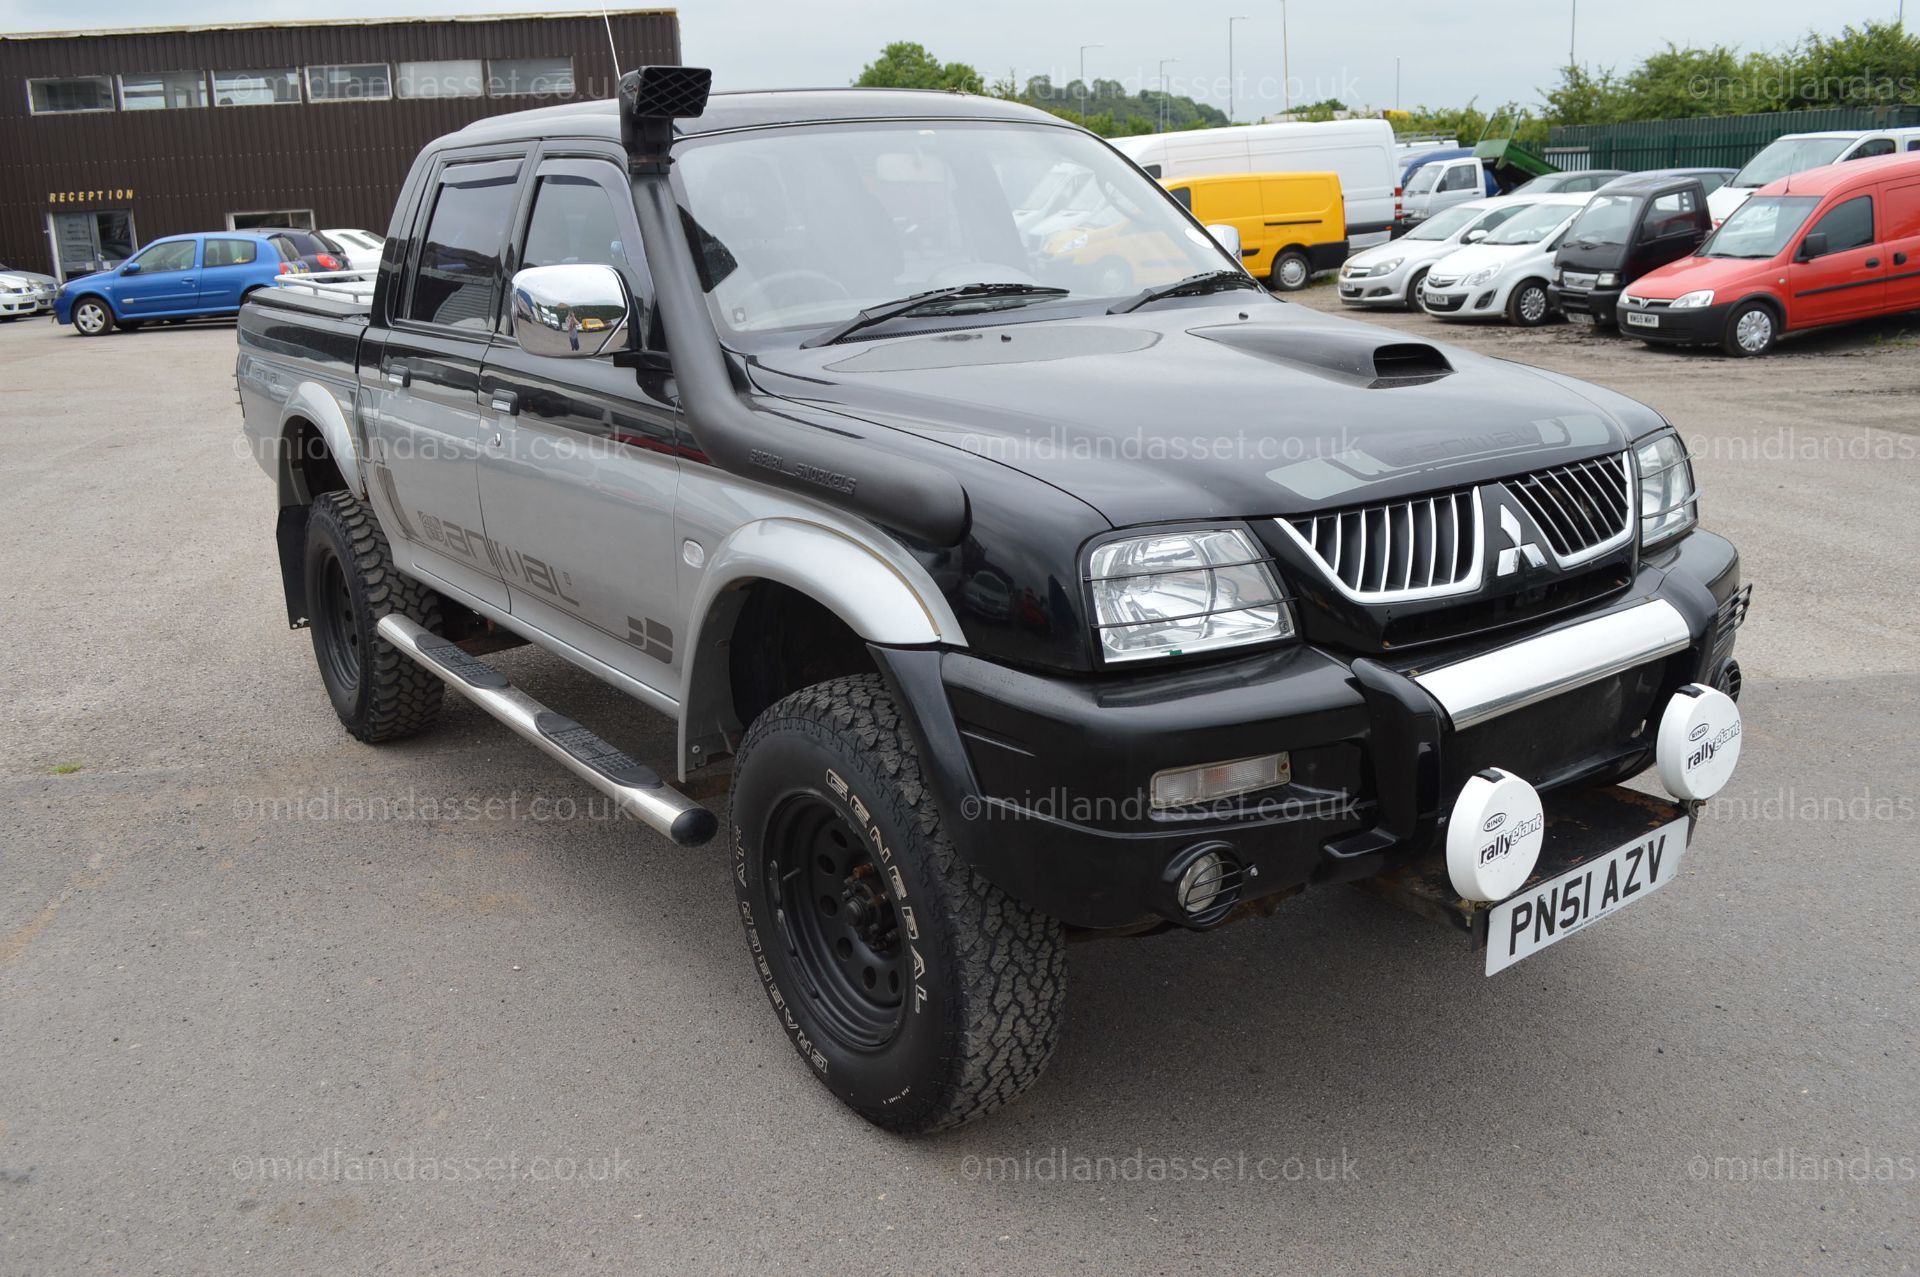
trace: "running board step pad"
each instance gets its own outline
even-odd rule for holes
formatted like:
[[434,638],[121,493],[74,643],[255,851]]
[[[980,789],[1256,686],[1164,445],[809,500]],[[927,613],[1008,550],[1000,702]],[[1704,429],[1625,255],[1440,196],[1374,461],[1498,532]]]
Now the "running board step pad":
[[624,810],[681,846],[707,843],[718,829],[714,813],[667,784],[661,777],[579,723],[546,707],[516,688],[499,671],[405,617],[391,613],[378,620],[379,636],[618,804]]

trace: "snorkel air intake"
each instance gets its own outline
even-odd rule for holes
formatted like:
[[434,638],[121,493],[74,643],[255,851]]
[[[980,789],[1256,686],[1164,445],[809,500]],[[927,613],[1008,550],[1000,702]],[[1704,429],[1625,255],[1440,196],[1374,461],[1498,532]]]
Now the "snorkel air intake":
[[687,424],[706,457],[724,470],[847,509],[941,547],[957,543],[968,525],[968,500],[962,484],[947,471],[869,446],[860,436],[803,424],[752,404],[736,387],[716,333],[694,265],[694,254],[669,179],[674,119],[700,117],[710,92],[711,72],[703,68],[650,65],[621,77],[618,105],[635,206]]

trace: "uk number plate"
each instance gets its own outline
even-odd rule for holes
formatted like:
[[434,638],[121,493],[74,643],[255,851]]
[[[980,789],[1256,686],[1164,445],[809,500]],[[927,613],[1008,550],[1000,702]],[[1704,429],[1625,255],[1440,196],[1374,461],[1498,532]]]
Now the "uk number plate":
[[1635,903],[1675,877],[1687,843],[1688,822],[1684,817],[1552,879],[1540,883],[1495,906],[1489,913],[1486,972],[1489,976]]
[[1624,313],[1626,323],[1630,326],[1653,328],[1659,326],[1660,317],[1656,314],[1629,311]]

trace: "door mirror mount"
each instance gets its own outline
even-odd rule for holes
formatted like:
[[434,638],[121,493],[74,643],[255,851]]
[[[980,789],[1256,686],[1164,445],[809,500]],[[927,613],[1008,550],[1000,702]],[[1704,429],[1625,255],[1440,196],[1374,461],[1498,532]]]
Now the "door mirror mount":
[[121,266],[120,270],[123,275],[135,275],[141,273],[142,267],[140,263],[136,261],[128,261]]
[[1478,243],[1487,238],[1489,232],[1483,229],[1474,229],[1467,232],[1462,241],[1467,244],[1473,244]]
[[1829,253],[1828,236],[1822,232],[1808,233],[1803,240],[1797,257],[1801,261],[1810,261]]
[[613,267],[598,263],[525,268],[514,275],[511,282],[513,336],[521,349],[532,355],[565,358],[591,358],[625,347],[633,305],[624,277]]
[[1218,244],[1237,260],[1242,257],[1242,247],[1240,233],[1236,227],[1224,224],[1208,224],[1206,230]]

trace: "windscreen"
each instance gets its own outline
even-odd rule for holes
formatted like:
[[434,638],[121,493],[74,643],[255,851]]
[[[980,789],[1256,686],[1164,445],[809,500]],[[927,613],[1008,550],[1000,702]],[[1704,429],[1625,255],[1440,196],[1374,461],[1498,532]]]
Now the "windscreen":
[[702,252],[703,276],[717,320],[733,331],[759,331],[846,322],[867,307],[926,291],[978,283],[1025,285],[1068,290],[1046,303],[1120,297],[1233,265],[1207,235],[1186,219],[1164,190],[1099,141],[1075,130],[1046,126],[967,121],[836,124],[716,137],[677,147],[675,173]]
[[1455,204],[1410,230],[1403,238],[1414,240],[1447,240],[1489,215],[1492,210]]
[[1756,188],[1792,174],[1833,163],[1854,139],[1845,137],[1820,137],[1816,138],[1781,138],[1770,144],[1753,157],[1728,184],[1733,187]]
[[1624,245],[1631,240],[1639,202],[1639,196],[1599,194],[1583,209],[1569,232],[1568,243],[1590,246],[1607,246]]
[[1747,200],[1712,234],[1700,251],[1701,256],[1723,258],[1771,259],[1783,251],[1821,200],[1818,196],[1757,196]]
[[1532,206],[1510,218],[1490,233],[1481,243],[1491,245],[1516,245],[1540,243],[1565,223],[1575,210],[1575,206],[1568,204],[1541,204]]

